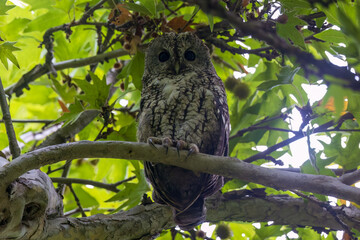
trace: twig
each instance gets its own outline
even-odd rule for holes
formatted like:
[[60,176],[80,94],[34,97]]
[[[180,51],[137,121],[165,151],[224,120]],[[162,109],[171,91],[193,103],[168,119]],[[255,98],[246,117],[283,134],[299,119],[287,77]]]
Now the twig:
[[[55,121],[56,120],[23,120],[13,119],[12,122],[15,123],[40,123],[49,124]],[[0,120],[0,123],[3,123],[4,121],[5,120]]]
[[119,192],[119,189],[116,187],[124,183],[132,180],[136,178],[136,176],[134,176],[129,178],[128,178],[118,182],[112,184],[108,184],[100,182],[88,180],[87,179],[69,178],[62,177],[60,178],[51,178],[52,181],[58,183],[67,184],[65,185],[77,184],[90,185],[96,187],[101,188],[114,192]]
[[170,15],[168,16],[173,15],[177,15],[177,13],[169,8],[169,6],[164,2],[166,1],[162,0],[161,1],[166,9],[169,11],[170,11]]
[[55,172],[56,172],[64,169],[68,166],[66,165],[71,163],[68,161],[66,161],[66,163],[64,165],[53,170],[52,171],[51,166],[48,166],[48,171],[45,173],[48,175]]
[[[66,162],[63,166],[63,170],[62,173],[61,178],[66,178],[68,175],[69,174],[72,162],[72,160],[66,160]],[[61,183],[59,184],[58,185],[57,189],[56,189],[58,193],[62,196],[64,195],[65,191],[66,184]]]
[[0,100],[1,108],[3,115],[3,120],[5,124],[7,135],[8,137],[10,150],[12,155],[14,159],[20,156],[21,151],[19,146],[17,142],[16,135],[12,124],[11,117],[8,104],[7,103],[6,95],[3,86],[1,78],[0,81]]
[[[64,212],[64,217],[68,217],[77,213],[81,212],[82,211],[78,208],[71,210],[65,213]],[[93,209],[89,208],[83,208],[82,210],[85,212],[89,212]]]
[[278,149],[286,146],[293,142],[294,142],[300,139],[305,136],[302,132],[299,132],[294,136],[270,147],[264,151],[256,154],[243,160],[245,162],[250,163],[257,160],[262,159],[263,159],[271,153],[277,150]]
[[[266,117],[258,122],[259,123],[256,123],[251,126],[238,131],[238,132],[229,138],[230,140],[235,138],[238,137],[243,136],[246,132],[254,130],[261,129],[260,125],[274,121],[280,119],[284,120],[283,121],[288,118],[288,115],[283,113],[273,117]],[[270,130],[276,130],[280,131],[291,132],[295,134],[296,132],[292,130],[276,128],[268,129]],[[266,126],[264,127],[271,128],[267,126]]]
[[91,8],[85,12],[81,18],[78,22],[81,23],[85,23],[90,16],[94,13],[94,11],[102,7],[102,3],[103,4],[108,0],[102,0],[100,1]]
[[87,217],[87,216],[81,205],[80,201],[75,192],[71,184],[69,185],[68,186],[74,197],[76,203],[80,212],[81,212],[82,217]]

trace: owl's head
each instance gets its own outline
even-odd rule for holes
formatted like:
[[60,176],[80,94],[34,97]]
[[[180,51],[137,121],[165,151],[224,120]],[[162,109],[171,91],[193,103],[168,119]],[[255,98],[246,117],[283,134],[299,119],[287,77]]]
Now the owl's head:
[[208,48],[205,45],[198,37],[191,33],[186,32],[178,34],[174,33],[167,33],[153,40],[150,44],[146,52],[145,59],[145,74],[158,75],[156,74],[176,75],[191,71],[199,71],[212,70],[213,66],[211,62]]

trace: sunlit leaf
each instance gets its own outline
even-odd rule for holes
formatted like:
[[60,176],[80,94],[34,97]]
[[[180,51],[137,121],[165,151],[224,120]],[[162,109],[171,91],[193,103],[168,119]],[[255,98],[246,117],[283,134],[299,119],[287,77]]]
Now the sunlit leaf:
[[7,0],[0,0],[0,16],[2,15],[6,15],[6,12],[15,7],[15,5],[6,5]]
[[7,60],[10,60],[13,64],[19,68],[20,68],[19,64],[16,58],[13,54],[12,52],[14,51],[18,51],[21,49],[16,47],[13,45],[17,43],[15,42],[5,42],[1,44],[0,45],[0,59],[6,69],[8,68],[8,64]]

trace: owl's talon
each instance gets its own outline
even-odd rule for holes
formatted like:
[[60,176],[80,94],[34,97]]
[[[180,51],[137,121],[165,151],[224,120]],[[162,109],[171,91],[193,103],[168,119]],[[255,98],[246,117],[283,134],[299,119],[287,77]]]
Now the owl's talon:
[[176,146],[178,155],[180,158],[180,150],[182,150],[186,147],[187,143],[181,140],[177,140],[179,141],[176,141]]
[[199,153],[199,149],[196,144],[192,144],[194,143],[190,144],[188,148],[189,148],[188,154],[187,155],[185,159],[186,161],[190,155],[194,153]]
[[148,138],[147,142],[148,144],[156,149],[158,149],[155,145],[153,139],[152,138]]
[[173,142],[170,138],[167,137],[163,138],[162,143],[162,144],[166,149],[166,155],[168,152],[169,147],[171,147],[173,146]]

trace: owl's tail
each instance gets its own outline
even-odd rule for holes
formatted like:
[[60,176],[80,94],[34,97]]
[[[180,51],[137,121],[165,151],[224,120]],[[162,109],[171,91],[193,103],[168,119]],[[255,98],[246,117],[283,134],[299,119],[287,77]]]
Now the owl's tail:
[[176,224],[183,230],[191,230],[191,229],[205,221],[206,215],[206,210],[203,197],[199,197],[192,205],[185,210],[181,211],[174,210],[175,217],[174,218]]

